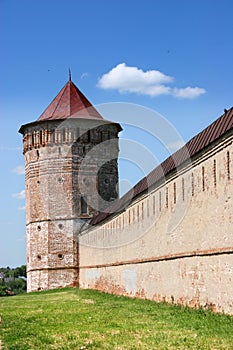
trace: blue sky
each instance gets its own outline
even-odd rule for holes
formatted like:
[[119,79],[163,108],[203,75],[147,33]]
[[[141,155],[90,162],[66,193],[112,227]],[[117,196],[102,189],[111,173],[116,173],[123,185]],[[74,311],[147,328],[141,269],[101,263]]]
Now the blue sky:
[[[202,0],[146,0],[142,1],[120,0],[116,1],[92,0],[48,0],[33,1],[0,0],[0,43],[1,47],[0,70],[0,116],[2,124],[0,144],[1,169],[0,174],[1,185],[0,208],[1,239],[0,244],[0,266],[17,266],[25,263],[25,213],[23,162],[21,136],[17,131],[22,124],[36,120],[66,82],[68,78],[68,67],[72,69],[72,79],[85,95],[96,105],[117,102],[136,104],[156,111],[170,122],[185,142],[203,129],[223,113],[223,108],[230,108],[233,104],[233,73],[232,64],[233,60],[232,21],[233,3],[229,0],[214,1]],[[144,142],[160,161],[165,155],[153,143],[148,135],[141,135],[128,129],[123,137],[136,138],[137,142]],[[121,176],[128,177],[131,184],[139,179],[134,171],[122,161]],[[143,118],[138,117],[143,124]]]

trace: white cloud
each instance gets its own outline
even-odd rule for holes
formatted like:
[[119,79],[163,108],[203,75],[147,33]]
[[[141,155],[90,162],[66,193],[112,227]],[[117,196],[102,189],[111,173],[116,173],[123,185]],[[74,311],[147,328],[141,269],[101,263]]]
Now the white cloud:
[[163,85],[165,83],[172,82],[173,78],[164,74],[159,71],[155,70],[150,70],[145,72],[137,67],[128,67],[125,63],[121,63],[105,74],[99,79],[98,83],[98,87],[105,89],[115,89],[122,93],[127,92],[131,92],[153,96],[157,96],[163,94],[167,94],[170,88]]
[[170,94],[170,87],[163,85],[153,85],[151,86],[144,86],[142,90],[142,88],[135,89],[134,91],[133,90],[132,88],[130,92],[131,92],[135,92],[141,94],[152,96],[152,97],[161,95]]
[[202,88],[196,87],[187,87],[185,88],[174,88],[173,91],[173,95],[176,97],[181,98],[192,99],[197,97],[207,92],[206,91],[206,90]]
[[89,73],[85,72],[84,74],[83,72],[80,78],[82,79],[85,78],[89,76]]
[[25,190],[23,190],[18,193],[16,193],[12,194],[12,197],[18,199],[25,199]]
[[17,175],[21,175],[25,174],[25,170],[24,166],[20,165],[16,167],[11,171],[13,172],[17,174]]
[[18,210],[21,211],[25,211],[26,210],[26,206],[21,206],[23,207],[19,207]]
[[115,89],[121,93],[125,93],[127,92],[141,94],[151,96],[153,97],[161,95],[171,95],[178,98],[194,98],[206,92],[204,89],[197,87],[171,88],[168,84],[173,82],[174,78],[163,73],[157,70],[152,70],[144,71],[136,67],[128,66],[124,63],[120,63],[115,67],[101,77],[98,82],[97,86],[103,89]]

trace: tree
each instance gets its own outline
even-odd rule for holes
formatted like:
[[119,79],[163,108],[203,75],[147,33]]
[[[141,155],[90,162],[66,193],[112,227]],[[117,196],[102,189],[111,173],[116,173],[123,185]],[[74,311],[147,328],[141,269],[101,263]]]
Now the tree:
[[27,286],[26,280],[24,278],[26,278],[26,265],[21,265],[20,267],[12,268],[12,270],[9,266],[5,268],[0,268],[1,277],[0,280],[0,296],[2,296],[18,294],[26,292]]

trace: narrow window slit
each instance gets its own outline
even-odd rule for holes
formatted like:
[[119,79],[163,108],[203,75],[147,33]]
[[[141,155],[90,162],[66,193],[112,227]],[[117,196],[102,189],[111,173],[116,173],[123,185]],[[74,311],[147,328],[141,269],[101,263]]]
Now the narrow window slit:
[[216,161],[214,158],[213,167],[213,171],[214,183],[214,187],[216,187],[217,182],[216,167]]
[[192,187],[191,186],[192,192],[192,196],[194,196],[194,175],[192,172],[191,177],[191,185]]
[[166,208],[168,208],[169,197],[168,188],[167,186],[166,188]]
[[202,167],[202,190],[205,191],[205,169],[206,168]]
[[230,157],[230,153],[228,150],[227,155],[227,177],[229,181],[231,179],[230,168],[230,161],[231,163]]
[[176,204],[176,183],[175,181],[173,185],[174,195],[174,204]]
[[87,214],[87,204],[86,197],[82,196],[81,199],[81,214]]

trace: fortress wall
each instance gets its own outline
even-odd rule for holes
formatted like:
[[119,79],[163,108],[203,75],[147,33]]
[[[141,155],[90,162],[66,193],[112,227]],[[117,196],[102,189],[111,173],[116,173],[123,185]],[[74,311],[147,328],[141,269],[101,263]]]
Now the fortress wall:
[[210,149],[206,150],[190,163],[165,179],[162,183],[148,193],[137,199],[124,211],[84,233],[79,239],[80,288],[94,288],[108,292],[184,304],[196,307],[201,305],[216,311],[233,314],[233,214],[232,210],[233,188],[232,184],[233,174],[233,162],[232,135]]

